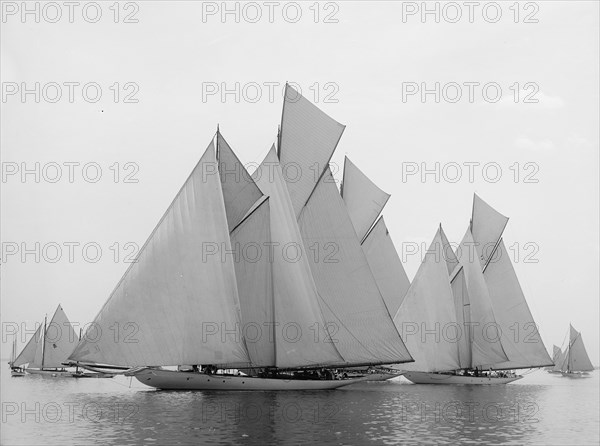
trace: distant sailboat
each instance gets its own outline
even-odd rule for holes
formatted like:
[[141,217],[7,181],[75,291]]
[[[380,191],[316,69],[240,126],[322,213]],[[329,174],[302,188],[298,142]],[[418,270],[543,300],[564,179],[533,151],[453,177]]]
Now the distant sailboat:
[[27,364],[25,371],[29,374],[33,374],[55,376],[70,376],[70,372],[65,369],[62,363],[66,360],[79,339],[60,304],[56,310],[49,324],[45,317],[44,324],[39,326],[35,333],[15,360],[13,366],[18,367]]
[[[421,323],[419,334],[434,329],[442,341],[431,342],[422,336],[413,346],[407,341],[410,350],[416,358],[415,363],[406,365],[405,377],[416,383],[470,384],[505,384],[521,378],[510,371],[517,369],[543,367],[553,365],[535,325],[501,236],[508,220],[475,195],[471,223],[459,247],[460,259],[454,254],[440,226],[435,239],[395,318],[396,324]],[[419,361],[417,351],[421,352],[429,361]],[[454,333],[446,329],[456,328]]]
[[15,366],[14,363],[17,356],[16,351],[17,353],[17,342],[16,335],[12,345],[12,346],[10,359],[8,363],[10,368],[11,368],[11,377],[20,377],[25,375],[25,372],[23,368],[18,366]]
[[560,373],[560,366],[564,360],[564,355],[560,347],[553,345],[553,351],[552,360],[554,364],[554,366],[550,366],[545,368],[545,370],[549,373]]
[[[69,359],[88,369],[108,367],[134,377],[144,384],[161,389],[216,390],[310,390],[333,389],[368,378],[334,379],[335,369],[363,365],[406,362],[412,360],[387,311],[327,166],[344,128],[287,85],[277,151],[272,147],[255,176],[250,176],[222,136],[219,130],[142,249],[97,316],[94,324],[102,333],[115,324],[136,324],[135,342],[116,342],[106,336],[89,343],[85,335]],[[342,248],[337,262],[327,263],[314,257],[314,242],[333,241]],[[300,175],[292,180],[284,171],[289,167],[300,168]],[[166,368],[192,364],[192,371],[171,370]],[[255,258],[243,250],[254,247]],[[242,255],[226,255],[242,249]],[[225,373],[234,368],[238,373]]]
[[560,371],[564,377],[576,378],[580,378],[589,376],[587,372],[593,371],[594,369],[586,350],[582,338],[581,333],[574,329],[574,327],[570,324],[570,329],[569,344],[565,352],[564,358],[561,362],[560,367]]

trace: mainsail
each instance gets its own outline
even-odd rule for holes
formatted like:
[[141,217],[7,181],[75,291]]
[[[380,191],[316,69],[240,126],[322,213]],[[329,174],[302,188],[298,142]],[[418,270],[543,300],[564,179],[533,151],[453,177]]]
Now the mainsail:
[[328,327],[337,348],[348,365],[367,364],[383,364],[407,362],[412,360],[391,318],[357,237],[343,200],[340,195],[330,170],[328,167],[300,214],[299,221],[302,237],[317,288],[322,301],[322,307]]
[[489,364],[495,369],[511,369],[552,366],[553,362],[549,356],[540,336],[515,272],[509,254],[502,239],[500,241],[495,254],[485,270],[484,275],[492,305],[493,312],[501,334],[501,343],[508,358],[508,362]]
[[470,334],[471,361],[471,367],[477,367],[504,362],[508,360],[502,344],[489,293],[478,258],[476,257],[474,247],[476,248],[470,229],[468,229],[459,247],[460,257],[460,262],[464,276],[469,298],[469,304]]
[[343,180],[341,193],[347,208],[349,216],[356,231],[358,239],[362,242],[373,224],[381,212],[391,195],[382,190],[377,186],[346,157],[344,164]]
[[[189,364],[230,364],[249,363],[248,353],[240,337],[231,331],[240,329],[240,308],[233,261],[230,256],[221,257],[224,252],[231,252],[227,218],[212,141],[141,250],[136,262],[131,265],[70,357],[74,361],[100,363],[121,366],[155,366]],[[119,336],[115,336],[115,326],[119,329]]]
[[443,231],[440,225],[411,285],[394,318],[394,322],[400,330],[408,348],[415,359],[415,363],[405,364],[397,367],[405,370],[426,371],[431,372],[453,370],[461,368],[457,340],[460,336],[461,327],[457,323],[454,305],[454,299],[445,262],[440,256],[443,245],[442,239]]
[[362,247],[376,282],[390,314],[395,315],[403,300],[410,286],[410,282],[392,240],[382,215],[375,224],[362,243]]
[[570,325],[570,338],[568,350],[567,367],[567,372],[582,372],[595,370],[588,355],[582,340],[581,333],[574,329],[572,325]]
[[63,368],[62,363],[67,359],[74,349],[79,339],[60,304],[56,310],[50,322],[47,326],[44,336],[44,343],[43,364],[40,365],[44,368]]
[[279,159],[288,188],[295,215],[298,216],[325,170],[346,127],[334,120],[305,98],[290,85],[286,84],[279,142]]
[[[272,292],[274,296],[273,311],[276,323],[274,339],[276,366],[282,368],[302,367],[338,363],[343,361],[334,343],[327,336],[323,335],[323,330],[326,325],[321,311],[317,289],[308,262],[310,252],[304,249],[293,207],[278,159],[273,146],[264,160],[254,174],[257,185],[269,197],[270,213],[270,229],[272,256]],[[267,255],[270,246],[266,246],[262,255]]]

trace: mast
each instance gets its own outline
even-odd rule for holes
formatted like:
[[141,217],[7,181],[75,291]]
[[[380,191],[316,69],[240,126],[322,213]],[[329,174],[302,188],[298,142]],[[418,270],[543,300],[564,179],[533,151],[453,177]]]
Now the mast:
[[42,371],[44,367],[45,347],[46,334],[47,326],[47,316],[45,316],[44,323],[44,328],[42,346],[42,358],[41,369]]

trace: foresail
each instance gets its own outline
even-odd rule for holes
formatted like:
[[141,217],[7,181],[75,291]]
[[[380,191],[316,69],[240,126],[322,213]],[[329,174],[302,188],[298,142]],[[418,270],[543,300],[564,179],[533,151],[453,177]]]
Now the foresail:
[[290,197],[296,217],[298,216],[328,164],[343,133],[345,126],[334,120],[305,98],[293,88],[286,84],[280,135],[279,159],[289,191]]
[[445,261],[447,266],[448,272],[450,275],[458,266],[459,268],[460,263],[452,246],[449,242],[443,230],[441,232],[441,252]]
[[235,254],[234,260],[242,317],[242,332],[250,358],[252,367],[272,367],[276,366],[275,357],[275,341],[273,332],[274,324],[274,304],[272,266],[272,260],[269,255],[268,248],[271,242],[269,201],[266,197],[252,212],[231,234],[232,249]]
[[494,248],[501,237],[509,218],[501,214],[475,194],[473,200],[472,223],[472,236],[475,243],[480,262],[482,267],[486,265],[494,252]]
[[[253,175],[258,186],[269,197],[271,242],[273,263],[272,265],[275,321],[276,321],[274,340],[275,344],[276,366],[282,368],[294,368],[339,363],[342,359],[334,343],[327,337],[323,335],[324,320],[317,291],[307,258],[310,253],[305,251],[293,208],[274,147]],[[270,248],[265,246],[265,256],[269,253]]]
[[249,363],[249,357],[240,337],[234,332],[240,328],[240,311],[233,260],[227,253],[231,251],[230,239],[213,144],[212,142],[180,190],[132,264],[114,290],[71,356],[71,360],[122,366],[159,366],[187,364],[226,364]]
[[346,205],[351,220],[359,240],[363,241],[369,230],[380,214],[391,195],[382,190],[377,186],[360,170],[346,157],[344,164],[344,168],[342,192],[342,196]]
[[500,328],[502,345],[509,360],[508,362],[493,364],[494,369],[512,369],[549,366],[553,364],[540,336],[510,259],[510,254],[504,244],[503,240],[500,240],[497,250],[485,271],[484,275],[492,305],[494,317]]
[[75,332],[62,307],[59,305],[54,314],[52,319],[46,328],[46,333],[44,339],[44,355],[43,368],[59,368],[63,367],[62,363],[66,360],[73,351],[79,340]]
[[223,195],[229,230],[233,230],[240,222],[256,201],[263,195],[243,165],[223,137],[220,132],[217,132],[218,160],[219,172],[222,185]]
[[361,247],[343,200],[339,193],[330,170],[328,168],[299,216],[299,224],[305,248],[322,304],[322,309],[329,327],[329,331],[339,351],[347,365],[408,362],[412,360],[391,318]]
[[[41,367],[42,340],[43,324],[37,327],[37,329],[32,337],[14,361],[13,366],[17,367],[25,364],[29,364],[29,367]],[[39,354],[37,356],[39,360],[36,362],[36,354],[39,350]]]
[[576,330],[570,325],[570,341],[568,359],[568,367],[569,371],[590,371],[595,370],[588,355],[582,340],[581,333]]
[[410,286],[410,283],[387,228],[383,217],[380,217],[366,237],[362,244],[362,248],[390,315],[395,315],[405,296]]
[[394,322],[401,333],[407,347],[414,359],[415,363],[403,364],[396,367],[400,369],[433,372],[460,369],[458,345],[456,341],[461,333],[456,320],[453,295],[445,262],[439,254],[442,244],[441,227],[436,234],[403,301],[394,318]]
[[489,293],[486,285],[481,266],[475,252],[475,243],[469,228],[460,245],[460,261],[465,277],[470,303],[470,320],[472,325],[471,336],[472,334],[471,349],[472,367],[486,366],[504,362],[508,360],[503,348]]
[[567,357],[568,347],[566,351],[561,351],[558,357],[555,361],[555,365],[552,370],[555,371],[566,371],[567,369]]

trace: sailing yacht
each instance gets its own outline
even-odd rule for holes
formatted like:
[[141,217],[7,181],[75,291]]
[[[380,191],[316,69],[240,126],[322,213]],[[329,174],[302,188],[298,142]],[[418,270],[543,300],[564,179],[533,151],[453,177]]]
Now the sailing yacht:
[[58,306],[49,324],[47,322],[47,318],[44,319],[44,324],[39,326],[33,336],[13,362],[11,367],[20,367],[27,364],[25,371],[29,374],[45,375],[54,377],[61,376],[70,376],[71,372],[65,369],[62,363],[66,360],[76,344],[79,340],[61,305]]
[[[390,316],[328,165],[345,128],[287,85],[277,146],[273,146],[251,177],[217,128],[215,136],[132,264],[117,285],[95,319],[93,327],[104,334],[113,325],[135,324],[136,334],[129,342],[101,336],[92,343],[84,336],[68,360],[89,369],[108,368],[133,377],[152,388],[182,390],[313,390],[332,389],[368,379],[368,376],[345,378],[345,368],[408,362],[412,360]],[[179,366],[192,364],[190,372]]]
[[563,377],[578,378],[589,377],[588,372],[595,370],[586,351],[581,334],[570,324],[569,337],[569,343],[562,358],[560,358],[559,368],[558,369]]
[[544,347],[501,236],[508,220],[475,195],[471,222],[456,254],[451,248],[441,226],[438,231],[405,298],[394,319],[416,361],[403,367],[406,379],[419,384],[506,384],[522,378],[511,371],[518,369],[550,366],[554,364]]
[[12,345],[12,346],[10,359],[8,363],[11,370],[11,377],[20,377],[25,375],[25,371],[22,367],[16,366],[14,364],[16,358],[17,346],[17,342],[16,335]]

